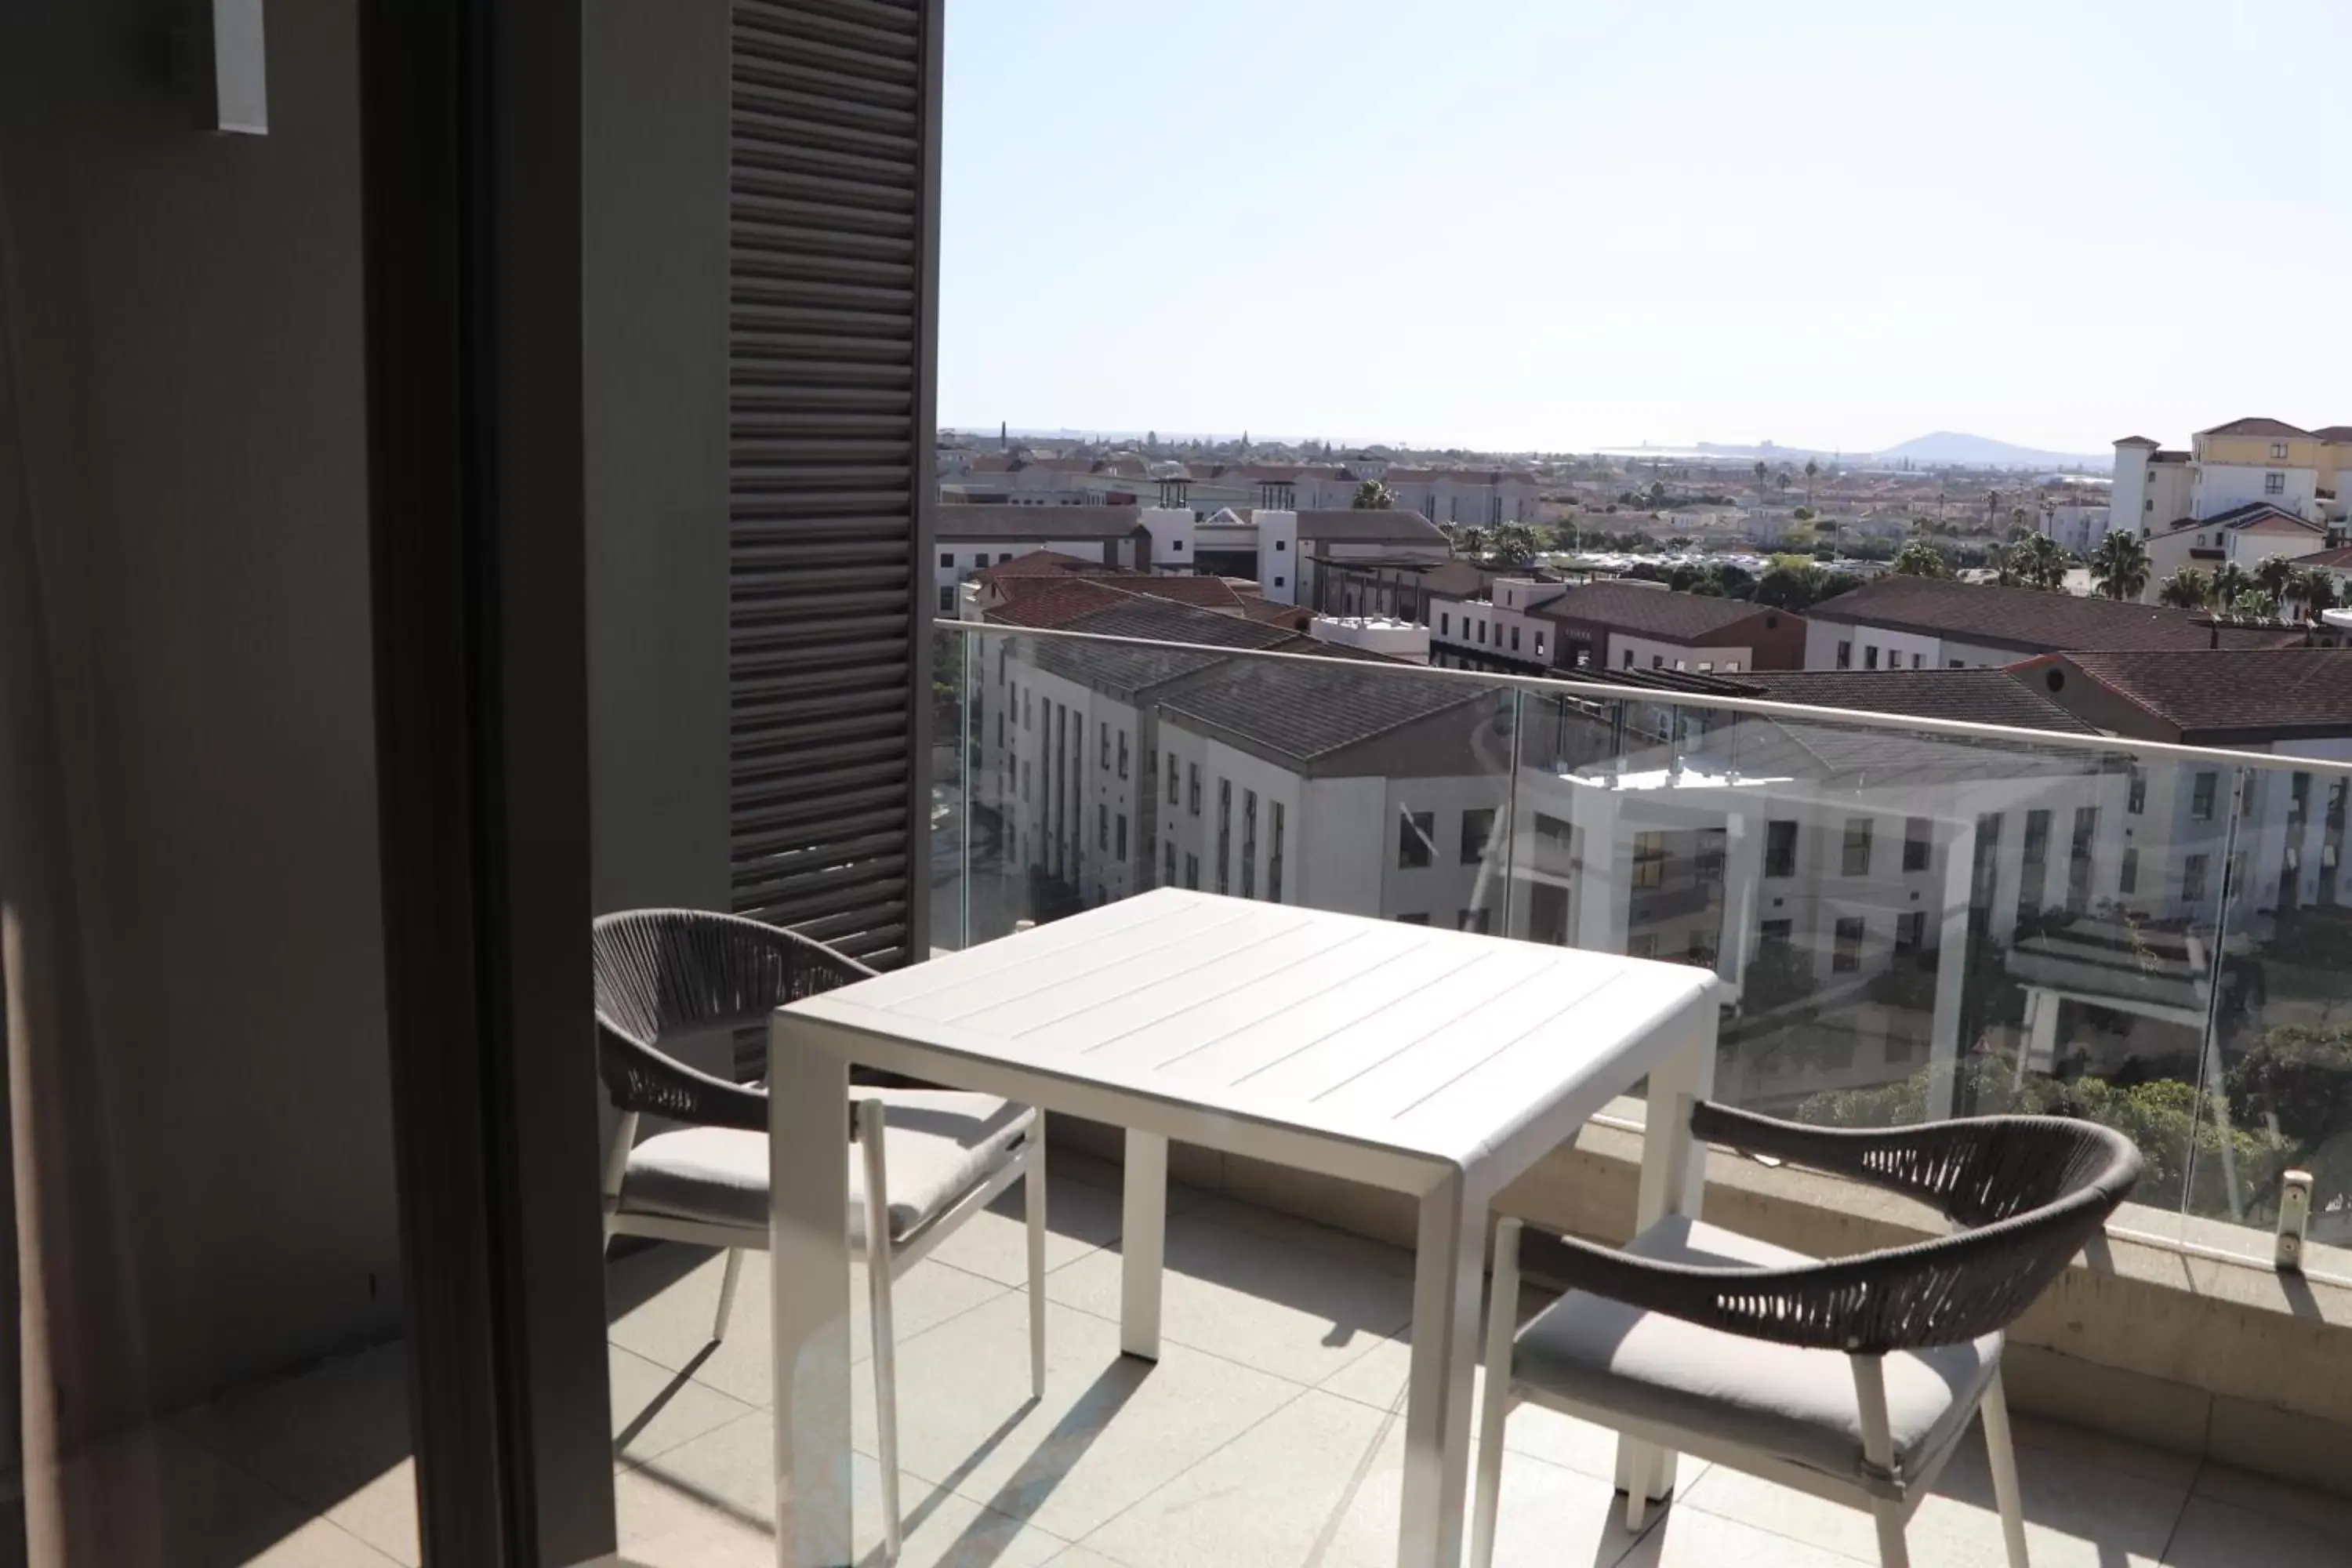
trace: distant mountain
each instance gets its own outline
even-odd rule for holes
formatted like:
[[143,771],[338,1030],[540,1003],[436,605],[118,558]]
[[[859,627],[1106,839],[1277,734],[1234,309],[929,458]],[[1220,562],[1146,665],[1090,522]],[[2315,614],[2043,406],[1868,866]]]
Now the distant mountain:
[[2105,469],[2112,468],[2112,454],[2073,454],[2035,449],[1965,433],[1938,430],[1875,453],[1881,462],[1908,460],[1916,466],[1948,466],[2028,468],[2088,468]]

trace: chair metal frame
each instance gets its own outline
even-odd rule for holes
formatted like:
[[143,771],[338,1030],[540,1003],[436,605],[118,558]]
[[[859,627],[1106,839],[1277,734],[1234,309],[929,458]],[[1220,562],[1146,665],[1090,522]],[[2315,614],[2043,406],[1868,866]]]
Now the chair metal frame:
[[[602,1183],[605,1243],[626,1235],[722,1248],[726,1257],[710,1342],[723,1341],[734,1304],[742,1255],[770,1249],[768,1226],[740,1226],[621,1209],[622,1191],[642,1115],[650,1111],[686,1123],[766,1133],[766,1091],[706,1075],[658,1049],[663,1024],[686,1024],[698,1029],[759,1022],[780,1002],[848,984],[876,972],[810,939],[738,917],[667,909],[611,915],[596,921],[600,1060],[618,1115],[606,1145]],[[888,1216],[887,1104],[851,1091],[846,1136],[863,1158],[865,1227],[853,1250],[866,1258],[886,1549],[892,1561],[901,1550],[893,1289],[897,1279],[1018,1182],[1024,1185],[1033,1398],[1044,1395],[1045,1362],[1046,1116],[1034,1108],[1027,1131],[982,1178],[904,1236],[893,1236]],[[607,959],[656,986],[651,998],[608,994]],[[717,984],[678,992],[669,983],[698,978],[686,973],[698,956],[714,959]]]
[[[1494,1545],[1507,1417],[1514,1403],[1528,1401],[1608,1427],[1656,1453],[1688,1453],[1824,1499],[1862,1507],[1874,1515],[1883,1568],[1909,1568],[1906,1527],[1975,1419],[1981,1421],[2010,1568],[2029,1568],[2011,1431],[1999,1362],[1969,1414],[1912,1474],[1898,1471],[1885,1396],[1885,1356],[1900,1351],[1968,1342],[2003,1330],[2037,1300],[2133,1188],[2142,1158],[2123,1135],[2093,1123],[2052,1118],[1982,1117],[1877,1131],[1806,1127],[1685,1098],[1675,1108],[1697,1138],[1870,1183],[1936,1204],[1960,1230],[1927,1242],[1786,1268],[1705,1268],[1657,1261],[1560,1237],[1570,1287],[1760,1341],[1845,1352],[1853,1375],[1864,1475],[1832,1475],[1681,1424],[1630,1417],[1518,1381],[1514,1374],[1522,1222],[1500,1221],[1484,1349],[1487,1375],[1474,1489],[1470,1568],[1489,1568]],[[1641,1483],[1627,1486],[1626,1528],[1642,1530],[1652,1495]]]

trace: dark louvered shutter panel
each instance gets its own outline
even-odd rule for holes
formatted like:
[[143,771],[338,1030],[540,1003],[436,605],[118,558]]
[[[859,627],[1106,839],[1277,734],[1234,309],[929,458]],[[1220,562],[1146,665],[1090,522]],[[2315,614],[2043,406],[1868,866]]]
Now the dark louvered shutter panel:
[[931,577],[928,563],[933,478],[940,15],[936,0],[738,0],[733,11],[731,205],[730,718],[732,891],[736,910],[802,931],[881,967],[922,955],[927,906],[928,748]]

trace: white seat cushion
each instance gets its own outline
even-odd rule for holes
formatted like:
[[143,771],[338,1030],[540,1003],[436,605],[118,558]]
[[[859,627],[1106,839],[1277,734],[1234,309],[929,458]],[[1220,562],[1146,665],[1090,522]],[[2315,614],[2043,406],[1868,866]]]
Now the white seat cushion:
[[[1036,1122],[1034,1110],[990,1096],[957,1091],[859,1088],[856,1098],[881,1100],[887,1107],[885,1151],[892,1240],[903,1239],[998,1170]],[[726,1226],[764,1230],[769,1221],[769,1163],[766,1133],[724,1128],[692,1127],[655,1135],[634,1147],[626,1166],[618,1207],[623,1214],[657,1215]],[[864,1161],[854,1145],[847,1148],[851,1244],[865,1249]]]
[[[1520,1330],[1514,1354],[1513,1379],[1526,1396],[1716,1436],[1889,1495],[1898,1490],[1866,1468],[1851,1359],[1842,1352],[1796,1347],[1747,1338],[1577,1290],[1564,1297]],[[1960,1434],[1998,1365],[2002,1339],[1997,1332],[1969,1343],[1889,1354],[1884,1362],[1897,1477],[1915,1478]],[[1815,1261],[1802,1255],[1680,1216],[1672,1216],[1645,1231],[1624,1249],[1636,1257],[1704,1267],[1792,1267]]]

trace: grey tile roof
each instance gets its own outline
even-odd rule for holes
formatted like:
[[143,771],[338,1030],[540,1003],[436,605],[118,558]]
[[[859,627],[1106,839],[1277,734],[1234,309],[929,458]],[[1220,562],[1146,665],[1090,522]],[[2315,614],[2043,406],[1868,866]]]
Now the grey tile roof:
[[1407,509],[1377,510],[1320,509],[1297,512],[1297,533],[1300,540],[1422,545],[1442,553],[1445,549],[1445,536],[1422,513]]
[[1928,718],[2075,733],[2096,733],[2095,728],[2004,669],[1861,670],[1756,671],[1721,679],[1765,700],[1880,715]]
[[[2210,646],[2212,634],[2191,611],[2023,588],[1959,583],[1954,580],[1888,575],[1813,605],[1806,614],[1813,620],[1873,626],[2032,653],[2085,649],[2201,648]],[[2279,646],[2300,634],[2236,627],[2221,632],[2223,646]]]
[[1373,671],[1294,659],[1242,658],[1164,700],[1165,712],[1202,722],[1283,756],[1307,763],[1420,720],[1494,699],[1495,689],[1463,680],[1404,671]]
[[968,541],[1036,541],[1126,538],[1140,527],[1139,506],[1062,505],[1034,506],[985,503],[982,504],[941,504],[935,509],[935,534],[940,542]]
[[1063,622],[1061,629],[1083,633],[1235,648],[1263,648],[1280,642],[1294,634],[1284,627],[1162,599],[1139,596]]
[[1572,587],[1538,606],[1530,613],[1557,621],[1583,621],[1645,636],[1678,640],[1714,633],[1754,617],[1769,616],[1793,620],[1794,615],[1748,601],[1695,595],[1618,583],[1597,583]]

